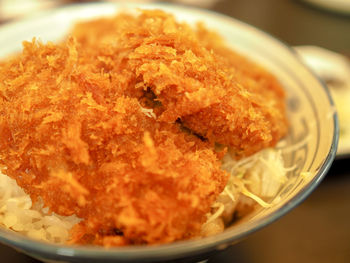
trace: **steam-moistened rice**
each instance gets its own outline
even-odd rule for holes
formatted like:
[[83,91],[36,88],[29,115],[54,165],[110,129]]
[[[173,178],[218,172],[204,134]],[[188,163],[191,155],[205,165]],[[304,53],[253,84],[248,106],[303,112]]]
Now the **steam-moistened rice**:
[[143,10],[136,15],[123,13],[111,18],[103,18],[77,24],[62,43],[23,42],[23,53],[0,63],[0,164],[2,171],[1,222],[6,227],[36,239],[74,244],[116,246],[165,243],[215,234],[234,221],[250,212],[258,205],[267,207],[287,179],[281,153],[273,148],[287,132],[285,93],[278,80],[264,69],[228,48],[219,36],[200,25],[193,27],[176,21],[174,17],[159,10]]
[[64,217],[53,213],[49,214],[47,209],[43,209],[42,204],[38,203],[33,206],[30,196],[23,191],[23,189],[18,186],[15,180],[1,173],[0,174],[0,223],[7,228],[10,229],[34,239],[58,243],[65,243],[69,237],[69,232],[73,225],[81,221],[75,216]]

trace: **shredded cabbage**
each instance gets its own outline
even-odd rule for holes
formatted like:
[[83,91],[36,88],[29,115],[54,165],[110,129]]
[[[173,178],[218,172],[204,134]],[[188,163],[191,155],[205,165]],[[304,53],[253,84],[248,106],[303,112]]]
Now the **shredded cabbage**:
[[282,153],[286,152],[290,152],[303,146],[309,139],[307,136],[305,139],[292,146],[286,147],[281,143],[274,149],[271,148],[265,149],[249,157],[239,160],[232,159],[230,155],[226,154],[223,159],[222,168],[230,174],[230,177],[226,186],[215,202],[212,206],[211,212],[207,214],[207,220],[205,225],[210,223],[225,215],[228,209],[232,209],[231,213],[235,212],[233,208],[240,202],[240,196],[246,196],[261,206],[265,208],[271,207],[274,202],[268,202],[267,200],[276,199],[278,193],[287,182],[287,173],[295,169],[295,166],[286,168],[283,161]]
[[156,116],[154,112],[153,113],[153,109],[144,108],[140,106],[142,113],[144,113],[147,117],[151,118],[156,119]]

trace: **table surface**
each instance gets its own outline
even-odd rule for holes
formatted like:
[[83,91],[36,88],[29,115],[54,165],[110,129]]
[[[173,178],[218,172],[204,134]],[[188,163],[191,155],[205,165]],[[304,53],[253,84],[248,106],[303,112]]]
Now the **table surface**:
[[[336,160],[325,179],[306,201],[276,222],[253,234],[240,243],[209,259],[208,263],[227,263],[232,262],[253,263],[258,262],[262,263],[281,262],[287,263],[292,262],[324,263],[328,262],[339,263],[350,262],[350,169],[348,165],[348,160]],[[228,15],[253,25],[275,36],[281,40],[291,45],[316,45],[345,54],[350,55],[350,15],[340,15],[315,8],[298,1],[284,0],[248,0],[244,1],[236,0],[221,0],[211,7],[212,10]],[[39,262],[0,244],[0,254],[3,258],[2,262]]]

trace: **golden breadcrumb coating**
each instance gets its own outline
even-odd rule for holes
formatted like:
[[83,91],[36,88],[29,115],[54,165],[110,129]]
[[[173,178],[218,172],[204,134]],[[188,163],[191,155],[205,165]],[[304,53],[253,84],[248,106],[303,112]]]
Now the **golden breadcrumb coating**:
[[252,154],[266,147],[274,146],[278,140],[287,133],[287,124],[285,104],[285,95],[283,89],[275,77],[259,66],[229,49],[218,35],[207,30],[200,23],[195,30],[187,24],[176,22],[173,17],[159,11],[144,11],[138,16],[126,15],[118,16],[112,19],[101,19],[97,23],[93,22],[83,23],[75,27],[73,34],[85,46],[94,49],[97,42],[101,43],[97,57],[107,70],[112,71],[118,84],[120,78],[125,82],[130,94],[139,98],[143,96],[145,91],[152,90],[156,103],[153,107],[159,119],[171,123],[180,118],[184,125],[212,142],[217,142],[231,147],[231,152],[239,158]]
[[198,28],[198,33],[201,42],[208,50],[213,50],[216,55],[222,59],[227,66],[235,70],[234,75],[234,83],[226,89],[227,93],[220,102],[212,105],[193,114],[183,117],[183,121],[185,125],[197,133],[213,141],[232,146],[231,152],[238,158],[250,155],[264,148],[273,146],[286,134],[288,126],[287,123],[285,97],[285,92],[275,77],[260,66],[254,63],[245,57],[229,50],[215,33],[207,31],[201,24]]
[[[91,68],[95,65],[81,64],[79,52],[76,48],[74,40],[70,38],[66,43],[60,45],[33,43],[25,42],[22,54],[4,64],[0,70],[1,91],[0,116],[0,160],[6,174],[16,179],[18,184],[28,192],[34,201],[40,198],[49,209],[61,215],[70,215],[75,214],[84,220],[72,230],[72,243],[94,243],[108,246],[113,245],[153,243],[164,243],[197,235],[211,205],[226,184],[227,174],[221,170],[217,155],[209,145],[192,135],[182,132],[177,124],[170,124],[158,121],[147,110],[143,109],[137,99],[125,96],[116,87],[112,87],[109,75],[105,73],[94,73]],[[116,235],[116,230],[123,235]]]
[[14,179],[31,197],[34,202],[40,200],[52,211],[62,215],[76,215],[83,220],[71,230],[71,243],[116,246],[135,244],[155,244],[190,238],[198,234],[214,201],[226,185],[228,174],[220,169],[222,153],[214,152],[214,142],[228,145],[238,158],[251,154],[265,147],[272,146],[286,133],[287,127],[283,90],[274,77],[258,66],[228,49],[216,35],[199,26],[195,29],[184,23],[175,22],[174,17],[161,11],[147,11],[137,14],[120,14],[114,17],[83,22],[74,27],[70,36],[60,44],[33,42],[25,42],[22,54],[0,63],[0,162],[3,172]]

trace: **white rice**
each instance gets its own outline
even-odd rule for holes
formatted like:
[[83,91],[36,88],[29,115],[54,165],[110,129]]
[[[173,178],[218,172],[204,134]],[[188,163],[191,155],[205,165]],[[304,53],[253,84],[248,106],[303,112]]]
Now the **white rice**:
[[27,236],[34,239],[58,243],[65,243],[69,237],[69,231],[72,227],[74,225],[80,221],[76,216],[61,216],[54,213],[48,213],[48,209],[43,208],[41,203],[39,202],[33,206],[31,199],[17,184],[15,180],[1,173],[0,174],[0,224],[9,229]]

